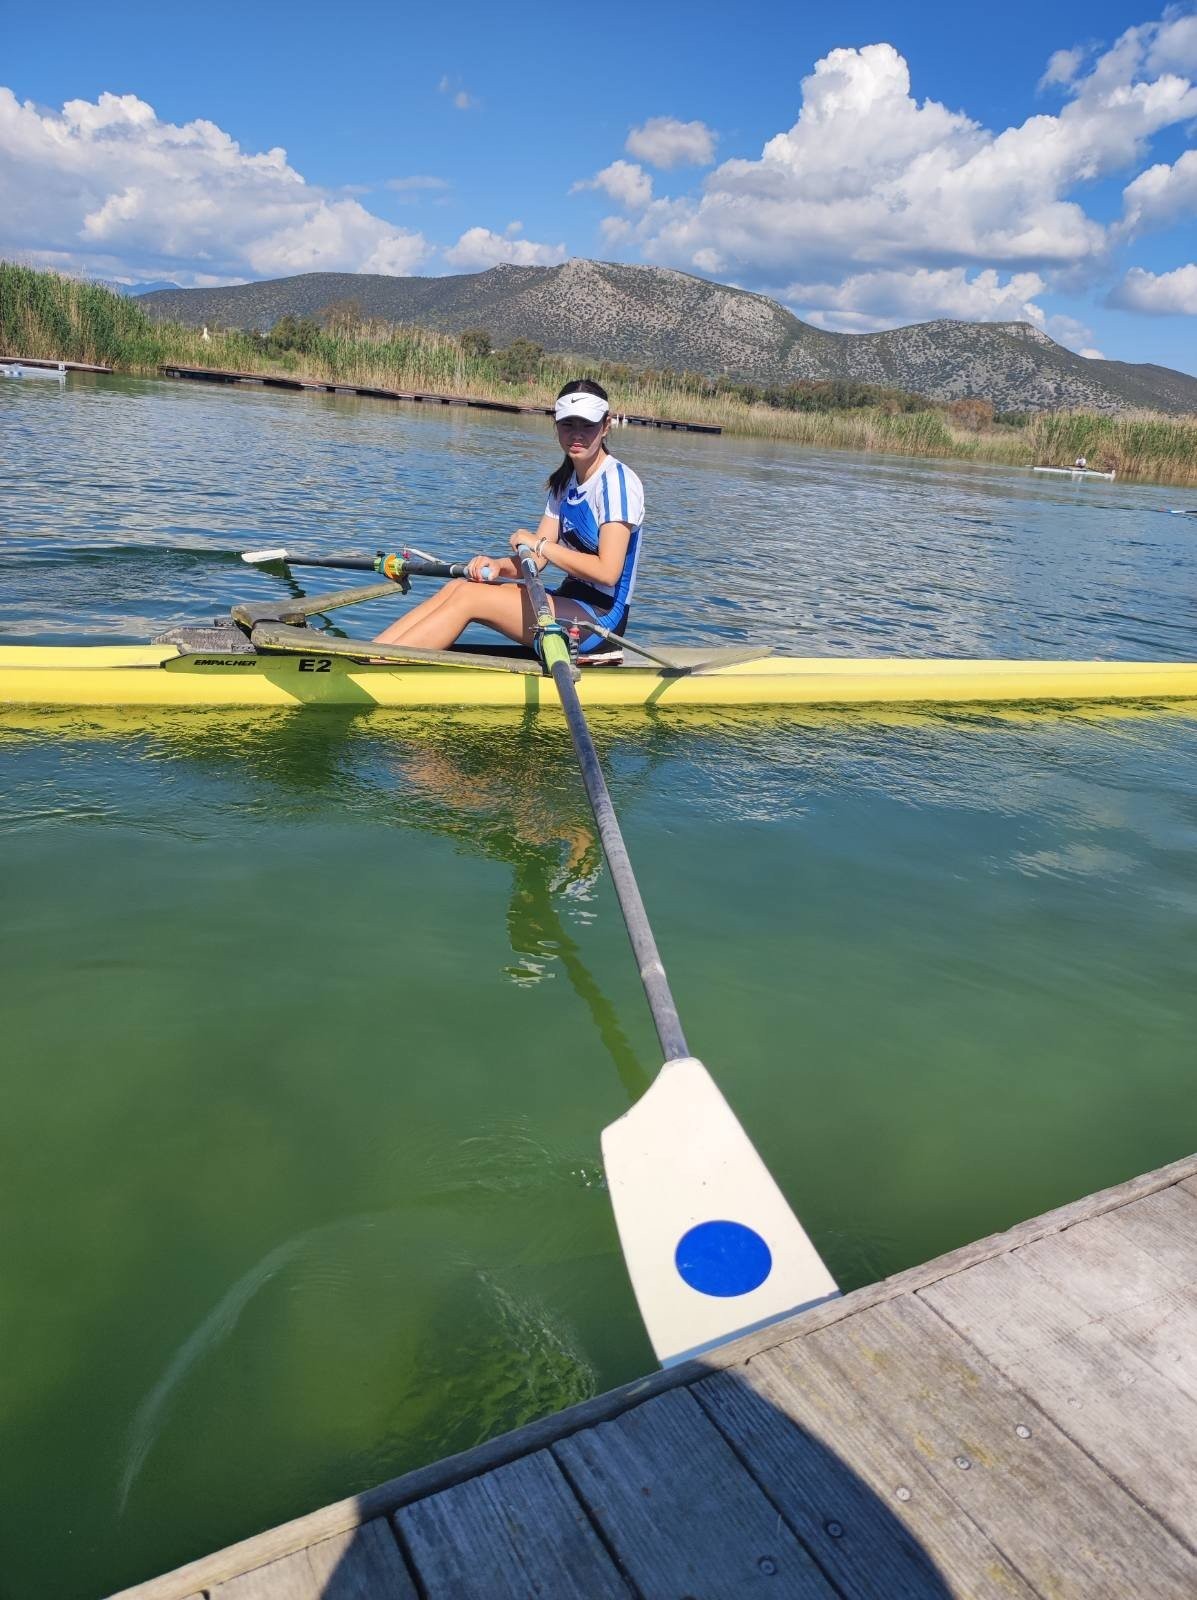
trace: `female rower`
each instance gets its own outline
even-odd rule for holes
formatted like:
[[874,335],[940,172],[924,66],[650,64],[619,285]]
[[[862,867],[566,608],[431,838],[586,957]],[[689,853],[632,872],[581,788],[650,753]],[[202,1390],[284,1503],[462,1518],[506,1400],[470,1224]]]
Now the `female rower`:
[[[623,633],[635,579],[644,504],[642,484],[636,474],[610,454],[606,441],[611,422],[607,393],[598,383],[584,378],[564,385],[555,402],[554,418],[564,458],[548,480],[548,502],[535,530],[520,529],[509,538],[512,552],[522,543],[532,547],[539,570],[551,565],[563,574],[563,581],[548,593],[555,615],[565,626],[578,625],[581,655],[601,647],[604,638],[587,625],[597,623],[609,631]],[[449,581],[436,595],[416,606],[376,636],[378,642],[436,649],[447,649],[470,623],[483,623],[525,646],[532,643],[537,622],[524,586],[507,581],[521,576],[515,555],[476,555],[468,562],[468,578]]]

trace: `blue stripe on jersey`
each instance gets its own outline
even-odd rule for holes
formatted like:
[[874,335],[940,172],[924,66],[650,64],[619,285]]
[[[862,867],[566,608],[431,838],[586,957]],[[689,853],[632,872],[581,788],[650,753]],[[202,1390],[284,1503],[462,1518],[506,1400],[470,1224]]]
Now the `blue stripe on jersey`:
[[584,553],[596,554],[599,546],[599,528],[587,499],[581,497],[577,500],[567,499],[560,510],[560,530],[566,544]]
[[[635,577],[639,551],[640,529],[635,529],[631,535],[622,573],[612,601],[612,611],[621,618],[627,606],[629,596]],[[614,626],[608,622],[606,626]]]
[[[591,488],[594,504],[574,477],[558,505],[559,538],[567,547],[586,554],[598,554],[600,522],[619,521],[630,523],[628,484],[623,464],[612,458]],[[573,583],[583,583],[603,600],[594,614],[608,627],[617,626],[626,614],[636,574],[641,528],[635,525],[631,530],[628,548],[619,578],[611,588],[584,580],[567,580]],[[610,491],[610,466],[615,467],[619,482],[619,512],[613,514]]]

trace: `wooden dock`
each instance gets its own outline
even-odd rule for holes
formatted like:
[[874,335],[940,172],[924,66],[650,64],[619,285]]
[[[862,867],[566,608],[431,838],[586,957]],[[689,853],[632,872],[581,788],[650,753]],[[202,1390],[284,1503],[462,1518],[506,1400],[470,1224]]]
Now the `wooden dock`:
[[772,1326],[698,1360],[627,1386],[123,1592],[128,1600],[496,1600],[533,1595],[574,1600],[772,1596],[851,1600],[1191,1600],[1197,1593],[1197,1157],[1190,1157]]
[[[516,414],[552,415],[550,407],[438,393],[402,390],[296,378],[284,375],[247,373],[231,370],[170,364],[158,369],[165,377],[230,384],[249,384],[295,391],[305,390],[389,400],[474,408]],[[629,425],[708,434],[721,434],[720,426],[644,416],[620,412]]]

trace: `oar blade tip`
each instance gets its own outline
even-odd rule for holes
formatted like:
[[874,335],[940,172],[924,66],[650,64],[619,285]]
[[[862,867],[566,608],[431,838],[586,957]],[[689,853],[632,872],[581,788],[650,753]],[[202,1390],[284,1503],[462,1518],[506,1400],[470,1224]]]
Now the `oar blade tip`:
[[668,1062],[647,1093],[622,1117],[603,1131],[602,1146],[607,1180],[630,1277],[650,1340],[662,1366],[672,1365],[761,1326],[838,1295],[833,1278],[704,1065],[691,1057]]
[[241,559],[248,564],[259,565],[284,563],[287,558],[287,552],[285,548],[246,552],[242,552]]

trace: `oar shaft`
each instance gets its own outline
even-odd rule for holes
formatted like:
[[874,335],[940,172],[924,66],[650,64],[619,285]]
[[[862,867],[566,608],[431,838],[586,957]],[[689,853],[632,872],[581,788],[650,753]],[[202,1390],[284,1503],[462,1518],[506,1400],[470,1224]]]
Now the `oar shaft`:
[[[611,876],[658,1035],[666,1061],[689,1057],[689,1049],[590,731],[578,699],[569,652],[559,631],[544,633],[542,648],[561,700]],[[517,554],[541,628],[554,629],[555,621],[531,548],[521,544]]]
[[282,557],[286,565],[372,572],[376,570],[376,557],[356,557],[352,556],[332,557],[310,556],[288,552]]
[[385,555],[381,553],[375,558],[374,568],[385,576],[392,577],[399,573],[408,577],[451,578],[467,577],[468,567],[466,563],[449,563],[431,558],[412,558],[405,553],[401,555]]
[[260,559],[268,557],[289,566],[357,571],[377,572],[397,581],[402,576],[438,578],[459,578],[467,575],[466,563],[449,563],[430,558],[414,558],[405,554],[390,554],[380,551],[373,557],[360,556],[318,556],[288,551],[252,553]]

